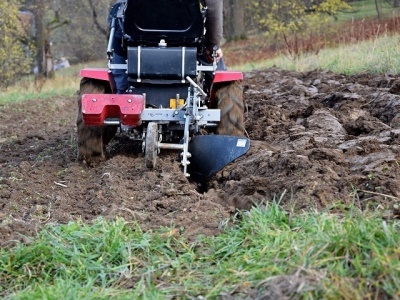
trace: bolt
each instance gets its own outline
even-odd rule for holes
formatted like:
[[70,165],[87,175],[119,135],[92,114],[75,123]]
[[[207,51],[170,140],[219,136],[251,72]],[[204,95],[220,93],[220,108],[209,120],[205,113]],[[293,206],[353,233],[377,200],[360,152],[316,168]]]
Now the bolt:
[[130,99],[127,100],[129,104],[130,103],[133,101]]
[[95,102],[98,100],[95,98],[93,98],[92,101]]

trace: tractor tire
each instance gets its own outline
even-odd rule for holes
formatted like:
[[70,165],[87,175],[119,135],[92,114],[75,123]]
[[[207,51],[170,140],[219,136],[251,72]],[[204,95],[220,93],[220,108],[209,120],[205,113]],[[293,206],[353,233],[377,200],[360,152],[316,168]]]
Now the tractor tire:
[[96,163],[105,160],[105,147],[115,135],[117,131],[117,127],[113,127],[104,125],[99,127],[95,126],[88,126],[84,124],[83,119],[81,98],[83,94],[104,94],[106,90],[105,86],[99,81],[87,78],[82,78],[80,85],[80,91],[78,101],[77,131],[78,156],[77,157],[78,161],[84,161],[89,164]]
[[228,84],[220,87],[216,92],[216,96],[218,107],[221,111],[221,116],[220,121],[217,128],[216,133],[221,135],[240,136],[244,136],[244,112],[243,93],[243,89],[242,85],[240,81],[233,81]]

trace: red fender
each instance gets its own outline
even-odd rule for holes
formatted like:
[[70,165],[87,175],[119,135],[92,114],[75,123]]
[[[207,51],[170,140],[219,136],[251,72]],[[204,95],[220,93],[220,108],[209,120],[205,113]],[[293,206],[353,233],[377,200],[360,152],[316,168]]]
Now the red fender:
[[113,91],[115,90],[115,86],[114,81],[110,72],[109,69],[105,68],[85,68],[80,71],[80,77],[85,78],[89,78],[103,81],[108,82],[108,83]]
[[111,76],[108,69],[106,68],[85,68],[80,71],[80,77],[84,77],[89,78],[102,80],[107,81],[111,81]]
[[232,71],[216,71],[213,82],[214,83],[226,82],[231,81],[243,80],[243,74],[242,72]]

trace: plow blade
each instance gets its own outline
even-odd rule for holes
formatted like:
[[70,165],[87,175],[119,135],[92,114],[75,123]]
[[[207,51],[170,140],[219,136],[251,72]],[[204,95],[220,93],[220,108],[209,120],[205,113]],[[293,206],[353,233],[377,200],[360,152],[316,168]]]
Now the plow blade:
[[243,155],[249,150],[250,144],[250,139],[243,137],[220,135],[203,135],[201,136],[196,136],[191,139],[189,145],[189,153],[191,154],[190,163],[188,167],[188,173],[190,174],[191,178],[197,181],[203,181],[208,179],[219,171],[231,162]]

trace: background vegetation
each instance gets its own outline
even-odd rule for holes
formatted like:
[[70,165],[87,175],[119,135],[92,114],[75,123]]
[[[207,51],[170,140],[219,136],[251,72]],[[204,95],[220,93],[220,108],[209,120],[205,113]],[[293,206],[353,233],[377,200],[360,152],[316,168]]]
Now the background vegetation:
[[28,50],[32,44],[23,39],[22,34],[24,32],[23,24],[19,22],[18,15],[19,17],[19,6],[11,0],[10,4],[6,1],[1,1],[0,6],[0,46],[0,87],[8,86],[14,83],[15,79],[22,74],[26,74],[31,66],[32,58],[26,55]]
[[[108,30],[107,17],[114,0],[64,0],[10,0],[1,4],[0,9],[1,18],[0,27],[5,34],[0,38],[2,49],[0,53],[0,88],[4,90],[17,82],[20,77],[35,70],[36,74],[36,85],[39,90],[45,79],[54,76],[54,62],[65,56],[72,64],[104,59]],[[253,0],[249,1],[239,0],[225,0],[225,37],[227,41],[245,39],[254,36],[269,44],[272,52],[285,46],[297,55],[300,41],[308,41],[303,50],[310,51],[328,46],[332,37],[337,31],[338,26],[342,26],[344,21],[351,19],[356,20],[372,16],[382,20],[399,11],[399,0],[368,0],[353,2],[342,0],[317,0],[275,1]]]

